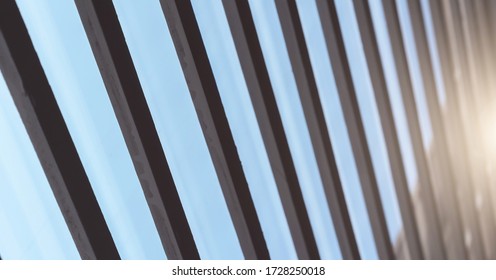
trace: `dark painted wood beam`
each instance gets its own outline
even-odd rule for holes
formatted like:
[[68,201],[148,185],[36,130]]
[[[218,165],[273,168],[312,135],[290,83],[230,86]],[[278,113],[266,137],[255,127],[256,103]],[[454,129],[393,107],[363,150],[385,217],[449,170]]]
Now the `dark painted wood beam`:
[[[236,47],[255,111],[279,190],[298,255],[300,259],[319,258],[318,252],[303,200],[295,169],[270,80],[262,52],[252,15],[247,0],[223,0],[224,6]],[[314,111],[313,104],[304,101],[303,105],[307,112],[314,112],[306,118],[310,134],[331,215],[343,258],[348,259],[360,259],[359,254],[333,152],[322,110]]]
[[242,167],[241,163],[221,100],[217,86],[190,0],[160,0],[161,6],[187,82],[191,95],[212,159],[242,250],[246,259],[269,259],[270,257],[257,214]]
[[168,259],[199,259],[199,255],[171,173],[156,129],[128,48],[115,10],[111,0],[75,0],[78,10],[111,102],[130,154],[138,177]]
[[27,131],[69,230],[82,259],[120,259],[119,255],[73,142],[55,98],[15,1],[11,0],[0,1],[0,68],[12,97]]
[[[351,77],[342,39],[336,37],[327,41],[330,54],[332,66],[350,139],[356,162],[360,180],[379,255],[383,259],[393,259],[394,255],[390,241],[383,209],[369,151],[368,148]],[[303,108],[307,119],[318,117],[321,127],[326,126],[323,116],[323,111],[302,28],[295,0],[276,0],[275,2],[293,71]],[[336,16],[330,16],[331,21],[325,21],[326,17],[321,17],[325,36],[341,36],[334,32],[339,27]],[[322,131],[319,136],[325,139],[330,137]],[[323,12],[325,8],[319,7],[319,13]]]
[[[421,242],[414,208],[409,188],[397,133],[383,66],[373,24],[372,17],[369,5],[368,0],[354,0],[355,11],[370,76],[384,136],[392,175],[403,224],[403,229],[407,242],[409,255],[411,259],[424,259],[423,248]],[[421,187],[429,188],[426,197],[430,212],[429,217],[437,218],[436,210],[433,204],[432,192],[430,184]],[[430,238],[438,239],[439,244],[436,244],[437,248],[441,255],[437,258],[444,258],[442,246],[442,238],[438,227],[433,227]]]

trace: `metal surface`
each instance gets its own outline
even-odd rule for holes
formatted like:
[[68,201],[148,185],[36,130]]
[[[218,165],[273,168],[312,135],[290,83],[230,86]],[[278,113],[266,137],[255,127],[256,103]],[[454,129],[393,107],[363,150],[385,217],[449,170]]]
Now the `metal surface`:
[[28,32],[14,0],[0,1],[0,68],[47,178],[77,248],[82,259],[116,259],[120,258],[77,152],[38,57],[29,36]]
[[206,141],[214,164],[240,244],[246,259],[269,259],[269,254],[248,186],[228,123],[218,90],[196,20],[191,4],[189,0],[161,0],[160,2],[177,52]]
[[138,177],[168,259],[199,259],[199,255],[163,150],[150,112],[127,46],[114,8],[111,0],[76,0],[76,4],[103,79],[116,116],[122,131]]
[[[256,32],[255,26],[247,0],[223,0],[224,7],[238,54],[265,145],[272,168],[289,225],[299,259],[318,259],[319,255],[307,213],[293,162],[272,87]],[[328,137],[323,137],[319,135],[328,135],[322,111],[320,115],[317,114],[307,119],[311,137],[328,202],[342,253],[343,259],[360,259],[351,224],[330,141]]]

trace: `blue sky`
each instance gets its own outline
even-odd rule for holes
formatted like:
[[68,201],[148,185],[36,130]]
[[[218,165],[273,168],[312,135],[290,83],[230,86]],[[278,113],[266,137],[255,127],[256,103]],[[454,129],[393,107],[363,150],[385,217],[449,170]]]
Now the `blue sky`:
[[[63,0],[16,0],[21,12],[118,249],[123,259],[166,259],[126,147],[73,1]],[[158,0],[113,0],[133,59],[197,245],[202,259],[243,259],[242,254],[194,109]],[[79,259],[78,254],[4,81],[0,79],[0,243],[0,254],[6,259]],[[192,0],[193,5],[232,131],[271,255],[275,259],[295,259],[296,255],[279,197],[220,0]],[[249,0],[251,8],[302,189],[321,256],[326,259],[340,259],[341,255],[324,194],[273,0]],[[377,256],[361,190],[314,0],[297,0],[312,63],[360,251],[364,258],[373,259]],[[399,232],[402,224],[396,199],[380,124],[351,0],[336,1],[349,59],[370,146],[390,233],[394,238]],[[403,108],[380,2],[370,1],[391,97],[409,183],[412,189],[416,182],[416,171]],[[430,129],[407,11],[406,0],[401,0],[399,7],[416,95],[426,147],[430,142]],[[438,58],[433,51],[437,78],[440,79]],[[427,20],[431,46],[434,51],[431,23]]]

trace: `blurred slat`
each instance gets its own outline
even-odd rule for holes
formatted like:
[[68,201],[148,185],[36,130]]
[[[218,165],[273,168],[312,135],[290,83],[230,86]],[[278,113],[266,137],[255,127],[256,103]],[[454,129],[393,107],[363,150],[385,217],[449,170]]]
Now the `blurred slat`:
[[[372,160],[366,137],[357,97],[357,93],[352,79],[350,67],[346,52],[340,24],[334,0],[318,0],[317,3],[319,10],[319,14],[333,72],[350,140],[366,205],[371,225],[378,254],[381,259],[394,259],[396,258],[392,247],[378,186],[373,167]],[[293,11],[293,20],[297,17],[296,11]],[[303,41],[303,34],[297,38]]]
[[[379,49],[373,26],[372,18],[368,0],[353,0],[359,28],[371,79],[377,105],[382,128],[386,144],[389,161],[403,224],[403,228],[408,246],[409,257],[412,259],[424,259],[422,245],[420,241],[420,237],[407,179],[394,119],[383,67],[381,60]],[[430,216],[436,219],[437,215],[433,204],[431,186],[427,184],[429,191],[425,197],[430,200],[426,201],[430,207],[431,214]],[[435,230],[430,232],[433,238],[438,238],[440,242],[438,246],[442,246],[442,240],[438,226]],[[442,247],[440,250],[442,255],[443,250]]]
[[[446,257],[454,259],[464,256],[463,240],[459,214],[460,210],[456,196],[456,190],[454,174],[448,148],[449,146],[444,120],[436,86],[434,70],[431,55],[429,51],[428,40],[425,27],[421,4],[420,0],[408,1],[408,8],[412,26],[413,34],[421,71],[423,85],[433,133],[433,143],[428,152],[432,161],[440,172],[431,174],[432,177],[440,177],[445,179],[444,183],[442,179],[439,182],[443,183],[438,186],[438,197],[443,200],[446,205],[450,205],[448,210],[456,214],[451,216],[456,220],[448,219],[440,219],[441,224],[449,222],[445,233],[446,237],[444,243],[446,247]],[[441,209],[443,205],[438,205],[439,217],[442,217],[441,213],[446,210]],[[432,243],[431,250],[439,240],[431,240]],[[451,228],[455,229],[449,237],[448,234]],[[432,255],[432,258],[437,259],[439,255]],[[427,211],[429,215],[436,212]],[[453,239],[458,241],[454,244]],[[428,236],[429,239],[433,237]]]
[[[247,0],[224,0],[223,4],[246,81],[268,155],[279,191],[299,259],[318,258],[318,250],[310,223],[288,144],[270,80],[256,32],[255,26]],[[341,185],[330,142],[314,135],[322,133],[327,134],[325,123],[317,123],[323,119],[311,118],[309,125],[316,155],[327,196],[337,235],[340,242],[343,259],[358,259],[359,255]]]
[[160,0],[161,6],[171,34],[191,95],[212,159],[243,252],[246,259],[269,259],[269,254],[241,163],[221,100],[216,83],[201,36],[200,32],[190,0]]
[[[354,90],[350,75],[342,41],[329,40],[330,42],[340,44],[340,46],[328,48],[336,53],[331,54],[331,62],[333,69],[352,146],[355,156],[361,183],[374,234],[375,239],[380,258],[387,259],[394,258],[379,194],[370,156],[361,120],[357,102],[353,93]],[[307,118],[318,118],[320,127],[326,125],[314,75],[311,64],[295,0],[276,0],[275,2],[294,74],[304,111]],[[336,21],[338,17],[332,17],[333,22],[322,22],[323,28],[339,28]],[[330,143],[328,131],[324,131],[317,135]],[[319,7],[319,12],[323,11],[323,7]]]
[[490,88],[488,68],[484,60],[484,54],[483,43],[479,35],[479,28],[477,20],[483,21],[483,17],[476,18],[474,3],[479,1],[459,1],[461,18],[463,29],[463,40],[468,64],[467,68],[472,79],[472,91],[464,95],[466,105],[472,117],[471,122],[471,127],[477,137],[469,137],[470,133],[465,133],[468,145],[469,149],[464,151],[469,159],[468,163],[470,168],[471,173],[469,173],[470,183],[473,187],[476,213],[479,221],[484,249],[487,258],[496,259],[496,226],[494,218],[493,203],[491,199],[489,181],[489,177],[487,172],[488,162],[486,155],[487,151],[484,144],[484,129],[488,128],[485,124],[494,120],[488,118],[487,110],[491,110],[493,108],[487,108],[488,103],[484,98]]
[[480,231],[477,218],[475,215],[474,195],[472,190],[473,186],[468,183],[468,169],[462,153],[467,148],[465,140],[465,127],[467,119],[461,107],[460,100],[461,95],[470,92],[466,79],[468,74],[464,68],[463,58],[461,50],[463,44],[458,33],[462,30],[460,22],[453,18],[453,12],[451,6],[457,1],[434,1],[430,0],[430,6],[435,27],[435,33],[438,44],[438,52],[441,58],[441,64],[446,90],[445,124],[449,143],[450,160],[453,169],[454,179],[453,183],[456,187],[456,192],[460,207],[460,211],[459,215],[462,221],[463,242],[467,253],[466,258],[476,259],[480,259],[484,257]]

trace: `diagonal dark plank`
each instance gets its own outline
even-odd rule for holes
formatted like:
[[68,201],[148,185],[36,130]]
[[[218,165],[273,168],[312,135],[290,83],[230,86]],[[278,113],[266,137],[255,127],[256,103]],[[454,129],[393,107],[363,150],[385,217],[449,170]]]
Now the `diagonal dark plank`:
[[161,0],[162,9],[170,31],[191,95],[210,153],[242,250],[246,259],[266,259],[270,258],[263,234],[235,144],[221,100],[214,76],[208,58],[190,0]]
[[163,246],[169,259],[199,259],[199,255],[173,179],[142,89],[118,19],[111,0],[76,0],[76,4],[107,90],[110,99],[123,134],[134,165]]
[[[417,218],[415,213],[403,163],[398,135],[396,130],[395,123],[384,71],[380,55],[379,48],[374,29],[370,7],[367,0],[354,0],[354,5],[361,37],[377,106],[384,136],[391,170],[403,224],[403,228],[408,246],[409,257],[412,259],[423,259],[424,255],[417,224]],[[437,238],[442,246],[441,233],[436,230],[431,238]],[[431,191],[424,197],[432,201]],[[434,215],[428,215],[432,217],[437,217]]]
[[60,209],[82,259],[120,259],[119,255],[79,157],[64,120],[44,72],[18,8],[14,0],[0,1],[0,68],[25,127],[37,154]]
[[[245,77],[255,111],[279,190],[298,255],[300,259],[318,258],[318,253],[304,203],[279,112],[270,80],[265,63],[249,5],[248,0],[224,0],[223,3]],[[323,113],[320,111],[307,118],[308,125],[323,184],[343,258],[348,259],[356,259],[360,258],[337,168]],[[306,101],[304,107],[313,106]]]
[[[319,0],[317,3],[321,22],[332,68],[334,74],[342,109],[343,111],[348,132],[366,205],[373,233],[378,254],[381,259],[395,259],[394,254],[388,231],[377,182],[373,168],[371,154],[368,146],[357,98],[357,94],[352,79],[350,66],[348,62],[347,57],[336,8],[334,1]],[[305,56],[301,55],[307,72],[311,71],[308,60],[308,55],[306,49],[304,51],[304,39],[299,22],[295,6],[293,1],[288,1],[280,0],[279,3],[292,3],[288,5],[291,12],[296,36],[301,53],[305,53]],[[312,77],[310,85],[312,92],[317,95],[317,91],[313,77],[307,74],[307,76]],[[288,23],[282,25],[290,27]]]

